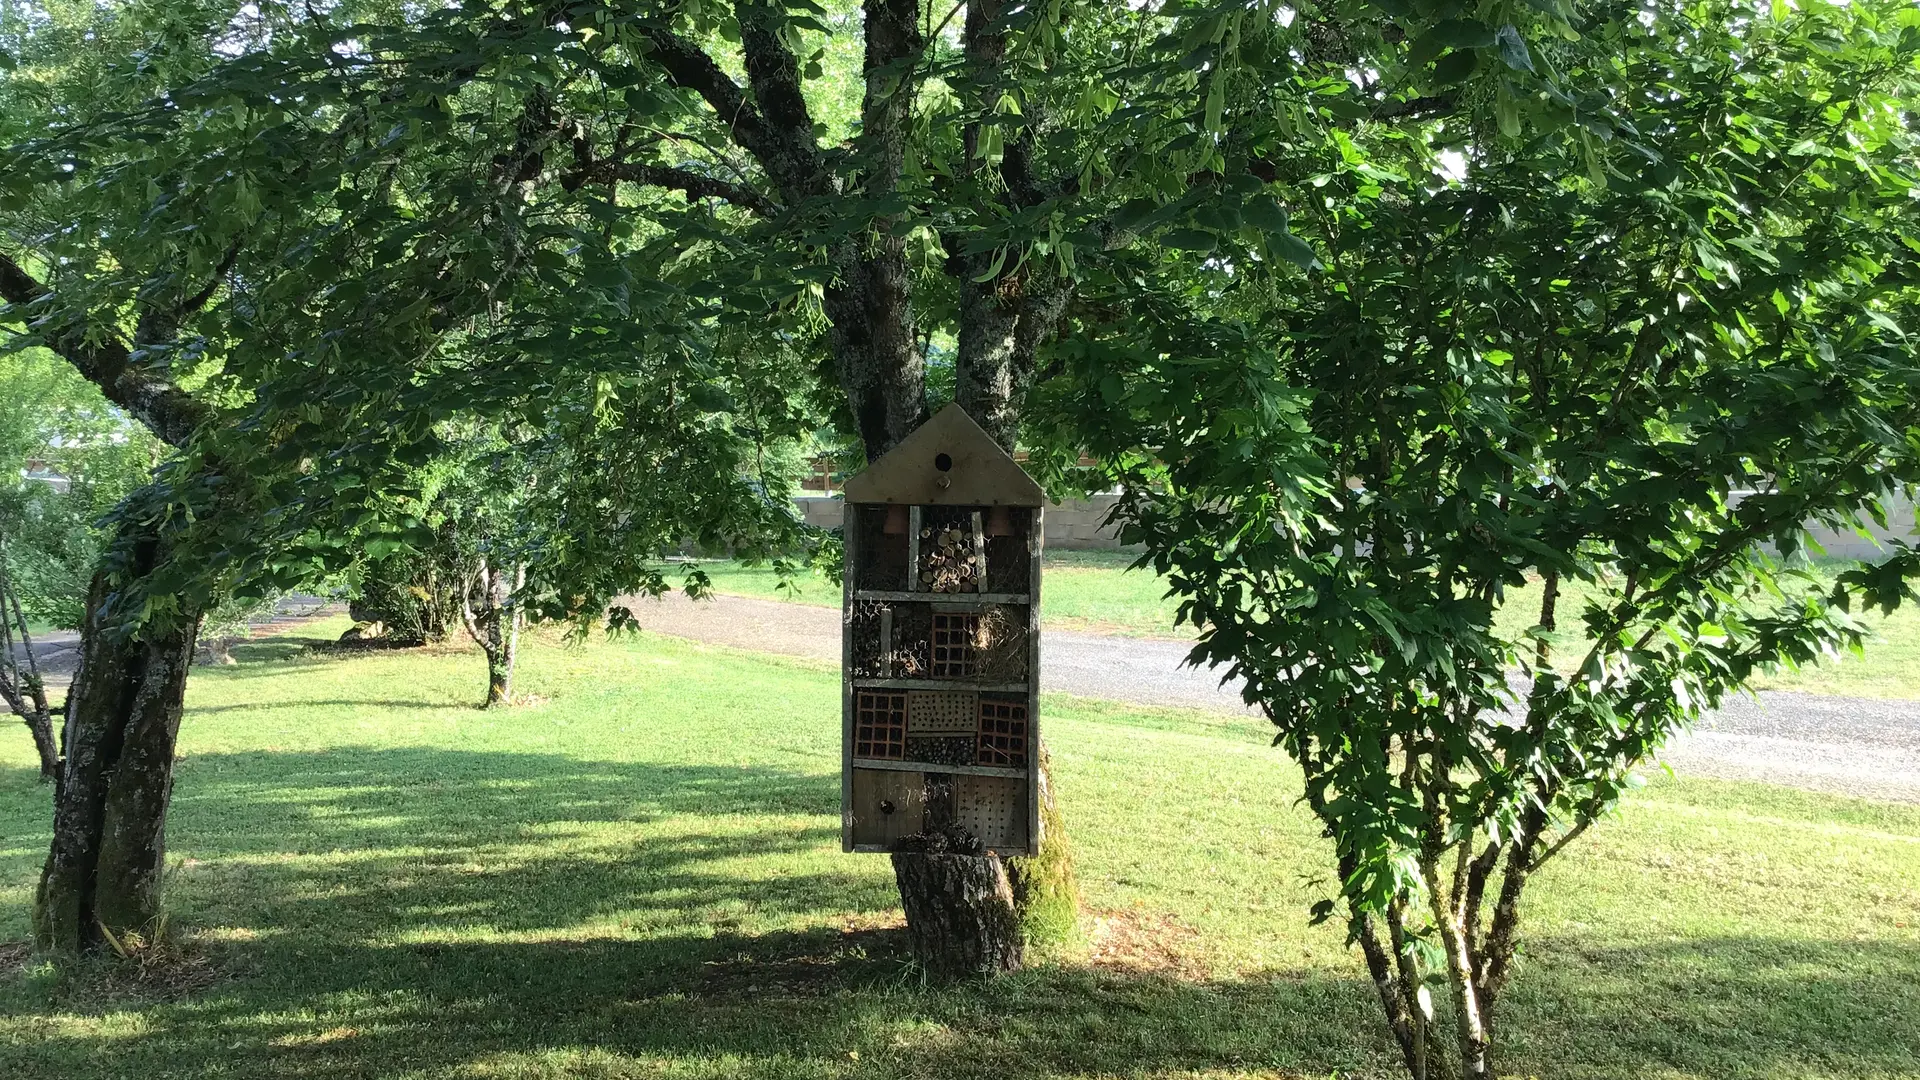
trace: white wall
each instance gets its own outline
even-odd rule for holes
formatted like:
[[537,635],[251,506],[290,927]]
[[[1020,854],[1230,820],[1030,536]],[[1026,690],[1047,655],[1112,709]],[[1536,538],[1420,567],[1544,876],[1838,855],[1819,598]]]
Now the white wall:
[[[1050,549],[1118,549],[1117,530],[1103,523],[1118,497],[1104,494],[1089,500],[1071,500],[1045,508],[1045,546]],[[1822,527],[1814,528],[1813,537],[1831,556],[1845,558],[1871,558],[1886,551],[1883,541],[1890,536],[1920,543],[1920,528],[1916,528],[1914,503],[1897,501],[1891,508],[1888,529],[1870,528],[1871,539]],[[836,529],[841,523],[841,504],[838,496],[808,496],[795,500],[809,524]]]
[[[1044,508],[1044,544],[1049,549],[1115,549],[1119,547],[1116,530],[1102,524],[1118,497],[1111,495],[1102,495],[1090,500],[1071,500]],[[842,522],[841,499],[833,496],[804,496],[796,499],[796,503],[807,522],[818,527],[837,528]]]

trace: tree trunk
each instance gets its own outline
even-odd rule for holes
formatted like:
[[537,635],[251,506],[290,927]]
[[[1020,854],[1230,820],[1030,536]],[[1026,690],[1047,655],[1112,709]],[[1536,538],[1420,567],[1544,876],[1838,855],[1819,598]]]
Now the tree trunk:
[[[512,575],[483,559],[462,596],[462,615],[469,634],[485,653],[488,666],[488,689],[483,708],[511,703],[513,678],[517,657],[517,644],[523,616],[512,597],[525,580],[525,565],[519,564]],[[476,613],[472,601],[475,594],[481,598],[482,605]]]
[[[165,861],[164,828],[173,775],[174,751],[201,612],[184,611],[127,635],[118,630],[115,585],[106,569],[97,573],[90,589],[80,645],[80,660],[68,698],[63,735],[65,756],[56,797],[53,840],[36,897],[35,930],[41,947],[71,956],[98,944],[103,927],[117,936],[147,928],[159,914]],[[146,576],[161,560],[162,544],[149,526],[123,525],[114,546],[129,556],[121,567],[130,577]]]
[[59,756],[53,735],[50,715],[45,712],[36,712],[24,719],[36,748],[40,763],[42,782],[52,782],[57,779],[59,771]]
[[39,756],[42,780],[49,782],[57,780],[59,762],[58,749],[52,732],[51,713],[33,652],[33,644],[25,615],[6,569],[4,543],[0,541],[0,698],[22,720],[29,731]]
[[1022,938],[1012,890],[1002,861],[992,856],[953,854],[898,853],[891,855],[915,958],[932,978],[944,979],[989,976],[1018,969],[1022,962]]

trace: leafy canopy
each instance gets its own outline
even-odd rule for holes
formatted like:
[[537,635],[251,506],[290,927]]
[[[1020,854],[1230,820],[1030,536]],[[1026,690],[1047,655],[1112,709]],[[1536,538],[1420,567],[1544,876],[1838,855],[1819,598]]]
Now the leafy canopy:
[[[1271,718],[1338,850],[1339,898],[1319,905],[1321,918],[1344,909],[1415,1075],[1438,1069],[1435,1016],[1456,1025],[1461,1066],[1485,1064],[1495,1003],[1511,969],[1526,877],[1609,809],[1663,741],[1769,665],[1810,663],[1862,646],[1861,612],[1914,600],[1920,552],[1904,544],[1824,585],[1805,569],[1804,525],[1879,521],[1920,478],[1920,363],[1915,358],[1920,161],[1906,112],[1919,87],[1920,15],[1902,4],[1808,5],[1757,16],[1747,5],[1701,3],[1672,8],[1592,6],[1578,46],[1543,51],[1598,114],[1482,71],[1421,137],[1373,124],[1296,139],[1282,198],[1320,267],[1290,281],[1243,274],[1219,257],[1180,282],[1098,313],[1057,349],[1065,376],[1042,394],[1057,442],[1090,445],[1124,495],[1118,515],[1202,629],[1194,660],[1224,665]],[[1514,639],[1495,630],[1492,612],[1507,589],[1544,579],[1538,624]],[[1588,599],[1570,612],[1554,599],[1572,581]],[[1449,31],[1499,53],[1500,33]]]

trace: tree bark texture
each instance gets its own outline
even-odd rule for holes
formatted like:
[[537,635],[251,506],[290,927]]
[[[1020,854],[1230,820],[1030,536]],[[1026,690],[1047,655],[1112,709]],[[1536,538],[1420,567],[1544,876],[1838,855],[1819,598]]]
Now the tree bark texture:
[[[992,274],[995,252],[964,253],[964,244],[950,240],[947,270],[959,290],[957,338],[956,402],[1009,453],[1016,447],[1020,411],[1034,379],[1038,349],[1055,333],[1072,293],[1070,282],[1050,272],[1045,260],[1028,260]],[[1007,35],[1002,0],[979,0],[968,4],[962,35],[977,116],[986,114],[993,107],[993,86],[1006,63]],[[1033,125],[1022,125],[1007,135],[998,171],[1012,209],[1025,209],[1046,201],[1048,188],[1033,175]],[[978,122],[964,131],[968,175],[989,167],[977,155],[981,134]]]
[[[123,633],[122,587],[148,575],[167,558],[161,525],[126,518],[114,536],[90,587],[79,649],[80,659],[68,696],[62,735],[64,756],[56,783],[53,838],[36,895],[34,926],[39,944],[50,951],[73,955],[98,943],[103,927],[117,935],[146,927],[159,913],[165,854],[164,833],[185,685],[203,612],[183,599],[179,608]],[[118,406],[171,446],[182,448],[213,412],[171,381],[164,368],[143,362],[125,338],[110,332],[96,334],[81,314],[57,310],[56,295],[9,256],[0,253],[0,299],[41,316],[40,339]],[[179,321],[206,305],[241,251],[236,239],[203,288],[183,297],[164,291],[143,307],[132,341],[165,346],[173,341]]]
[[897,853],[891,856],[915,958],[931,977],[943,979],[989,976],[1019,969],[1022,961],[1022,939],[1012,889],[1001,860],[990,856],[947,854]]
[[[165,863],[164,832],[185,689],[201,613],[190,611],[147,623],[135,636],[117,630],[115,585],[103,568],[91,585],[81,639],[79,664],[69,694],[63,733],[65,755],[56,797],[53,840],[39,885],[35,914],[36,937],[43,948],[69,956],[98,944],[103,927],[118,937],[147,928],[159,914]],[[136,577],[149,573],[163,557],[163,543],[148,526],[128,525],[114,539],[127,558],[123,571]]]

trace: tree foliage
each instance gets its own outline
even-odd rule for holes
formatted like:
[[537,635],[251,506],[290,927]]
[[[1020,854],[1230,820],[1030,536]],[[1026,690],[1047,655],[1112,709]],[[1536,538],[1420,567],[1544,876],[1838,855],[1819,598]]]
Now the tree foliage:
[[[1890,497],[1920,481],[1920,369],[1913,347],[1920,225],[1912,199],[1920,164],[1905,112],[1916,88],[1920,17],[1900,5],[1813,6],[1756,17],[1746,5],[1691,4],[1682,9],[1590,8],[1579,48],[1540,50],[1596,109],[1566,109],[1544,90],[1516,104],[1502,74],[1463,85],[1460,101],[1420,139],[1366,124],[1295,146],[1285,200],[1319,267],[1287,281],[1259,280],[1218,262],[1158,296],[1148,317],[1092,323],[1058,350],[1067,373],[1049,407],[1066,437],[1086,436],[1124,493],[1118,515],[1202,631],[1192,657],[1240,677],[1306,775],[1305,798],[1333,839],[1340,892],[1316,913],[1347,920],[1413,1075],[1492,1075],[1493,1016],[1514,964],[1527,879],[1609,810],[1664,741],[1767,667],[1815,662],[1862,646],[1861,613],[1914,600],[1920,552],[1903,545],[1826,583],[1806,570],[1805,526],[1884,520]],[[1515,639],[1496,631],[1492,615],[1508,589],[1544,580],[1537,624]],[[1509,61],[1497,30],[1445,30]],[[1570,612],[1556,598],[1573,581],[1589,599]]]
[[[953,396],[1010,446],[1032,385],[1045,420],[1030,440],[1056,456],[1091,448],[1127,495],[1121,514],[1203,629],[1197,659],[1227,662],[1274,719],[1336,844],[1343,904],[1411,1071],[1442,1069],[1435,1017],[1451,1017],[1459,1067],[1482,1074],[1527,876],[1607,807],[1665,735],[1764,666],[1859,641],[1851,609],[1907,597],[1911,552],[1812,590],[1785,563],[1807,518],[1847,521],[1916,476],[1909,325],[1912,13],[1889,6],[1458,4],[863,4],[858,15],[813,4],[678,2],[130,8],[144,50],[105,94],[77,95],[51,137],[24,142],[1,207],[54,286],[24,302],[43,341],[70,340],[81,322],[135,327],[145,371],[173,370],[215,411],[148,515],[198,523],[182,559],[141,585],[160,604],[203,588],[183,566],[279,584],[338,561],[373,492],[404,491],[461,418],[522,427],[546,475],[528,595],[555,615],[577,614],[655,574],[669,536],[757,543],[792,535],[781,492],[752,469],[760,447],[813,429],[824,406],[879,453],[926,416],[928,359],[951,340]],[[1528,575],[1589,585],[1586,655],[1554,655],[1555,609],[1519,642],[1491,630],[1491,608]],[[202,299],[214,301],[141,334],[154,296]],[[809,368],[821,355],[837,394],[817,394]],[[209,514],[215,494],[251,511]]]
[[[109,405],[95,388],[46,351],[30,349],[0,355],[0,538],[6,541],[7,570],[25,615],[36,622],[67,628],[79,626],[87,582],[105,540],[96,522],[127,494],[146,481],[161,452],[158,442]],[[36,476],[23,479],[30,465],[38,465]]]

